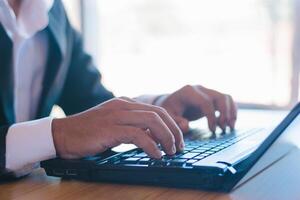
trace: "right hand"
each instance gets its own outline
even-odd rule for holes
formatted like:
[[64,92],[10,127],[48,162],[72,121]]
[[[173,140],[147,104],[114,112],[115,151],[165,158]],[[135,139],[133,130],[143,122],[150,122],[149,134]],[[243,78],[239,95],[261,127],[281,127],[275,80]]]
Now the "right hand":
[[58,156],[67,159],[79,158],[103,152],[108,149],[123,143],[131,143],[142,149],[151,157],[157,159],[161,158],[162,154],[157,145],[160,144],[166,154],[173,155],[178,151],[182,151],[184,147],[184,143],[182,133],[174,121],[164,109],[160,107],[136,102],[132,100],[119,98],[116,98],[101,104],[81,113],[60,119],[54,119],[52,124],[53,140]]

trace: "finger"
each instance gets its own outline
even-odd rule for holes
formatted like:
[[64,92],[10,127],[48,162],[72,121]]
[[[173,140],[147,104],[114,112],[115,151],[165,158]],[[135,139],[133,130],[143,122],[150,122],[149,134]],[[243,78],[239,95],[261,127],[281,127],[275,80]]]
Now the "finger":
[[181,130],[176,123],[172,117],[168,114],[166,110],[161,107],[146,104],[136,103],[131,103],[128,107],[128,109],[133,110],[138,110],[143,111],[141,110],[147,111],[154,112],[160,116],[160,117],[170,130],[173,135],[175,139],[175,144],[176,148],[178,151],[182,151],[184,146],[184,144],[183,135]]
[[186,103],[187,103],[194,106],[199,108],[203,113],[204,117],[205,115],[208,121],[209,129],[213,132],[215,132],[216,128],[217,120],[215,114],[215,110],[212,99],[206,94],[202,91],[197,89],[198,88],[195,88],[191,89],[189,93],[188,92],[189,98],[185,98]]
[[142,149],[145,153],[149,155],[149,157],[157,159],[160,159],[162,156],[161,152],[158,147],[154,140],[148,135],[146,131],[139,128],[134,127],[130,126],[120,126],[119,131],[120,136],[118,137],[119,143],[131,143]]
[[189,130],[189,121],[183,117],[179,116],[173,116],[173,118],[178,125],[180,129],[181,129],[183,133],[187,133]]
[[202,90],[208,95],[214,99],[216,109],[220,112],[220,115],[218,119],[218,123],[221,129],[224,131],[226,130],[226,126],[228,126],[232,129],[233,126],[234,128],[235,121],[234,119],[236,115],[236,106],[235,106],[231,96],[229,95],[225,95],[217,91],[203,87],[204,86],[197,86],[197,88]]
[[116,102],[120,104],[118,105],[113,105],[121,109],[132,110],[136,109],[137,110],[142,110],[153,111],[157,113],[163,120],[171,131],[175,138],[175,146],[176,146],[175,150],[182,151],[184,147],[184,142],[181,130],[180,129],[175,122],[163,108],[157,106],[153,106],[148,104],[137,103],[137,102],[129,98],[125,97],[121,97],[121,98],[116,99]]
[[237,106],[233,100],[231,96],[229,96],[230,100],[229,99],[231,106],[230,114],[231,112],[230,118],[230,122],[229,122],[231,130],[234,130],[236,121],[237,119]]
[[123,125],[132,126],[144,129],[144,130],[149,129],[151,134],[155,139],[157,141],[161,144],[164,150],[167,154],[172,155],[176,153],[175,140],[175,139],[172,133],[168,127],[156,112],[148,111],[130,110],[132,111],[118,111],[117,116],[119,125]]
[[222,130],[224,131],[226,130],[226,126],[230,127],[231,130],[233,130],[236,119],[236,107],[230,95],[222,95],[216,101],[215,100],[217,109],[220,111],[220,122]]
[[227,101],[225,96],[223,95],[219,97],[215,100],[215,105],[216,109],[220,112],[220,116],[218,118],[218,124],[223,131],[223,133],[226,129],[227,123],[229,121],[228,114],[230,108],[228,106],[228,101]]

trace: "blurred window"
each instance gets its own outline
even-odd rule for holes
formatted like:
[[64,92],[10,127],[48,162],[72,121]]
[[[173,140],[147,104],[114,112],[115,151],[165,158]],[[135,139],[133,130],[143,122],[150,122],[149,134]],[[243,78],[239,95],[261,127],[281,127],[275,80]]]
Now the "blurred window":
[[298,73],[296,50],[295,11],[299,0],[228,0],[224,1],[216,0],[100,0],[83,0],[83,25],[87,49],[93,54],[103,76],[105,84],[117,95],[123,95],[133,97],[142,94],[152,94],[167,93],[175,90],[186,84],[199,84],[231,94],[237,102],[278,106],[286,106],[298,100]]

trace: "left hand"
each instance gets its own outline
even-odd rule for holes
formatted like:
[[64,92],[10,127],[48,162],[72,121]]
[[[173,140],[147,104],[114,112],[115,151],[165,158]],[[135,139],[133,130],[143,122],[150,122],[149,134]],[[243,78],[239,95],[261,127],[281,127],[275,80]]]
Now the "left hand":
[[[198,85],[194,86],[187,85],[173,93],[159,98],[155,104],[166,109],[184,133],[189,130],[189,121],[196,120],[203,117],[207,117],[209,128],[214,133],[218,125],[224,132],[229,126],[233,131],[237,117],[237,107],[230,95],[223,94],[217,91],[203,87]],[[215,112],[218,111],[219,115],[217,117]]]

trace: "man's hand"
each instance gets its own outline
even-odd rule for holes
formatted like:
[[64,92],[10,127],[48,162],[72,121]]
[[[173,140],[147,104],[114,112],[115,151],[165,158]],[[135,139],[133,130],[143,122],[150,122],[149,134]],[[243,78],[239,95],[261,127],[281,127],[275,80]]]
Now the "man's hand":
[[132,100],[118,98],[120,99],[114,99],[99,105],[86,111],[66,118],[53,120],[52,129],[54,142],[57,153],[60,157],[68,159],[78,158],[99,153],[123,143],[132,143],[141,148],[151,157],[158,158],[162,156],[157,144],[161,145],[166,154],[172,155],[179,151],[183,150],[184,144],[182,133],[180,129],[175,122],[163,108],[146,104],[138,103]]
[[[187,132],[189,128],[188,123],[190,121],[198,119],[202,117],[207,117],[209,127],[212,132],[215,132],[217,125],[225,132],[227,126],[234,130],[234,128],[237,117],[237,108],[235,103],[230,95],[226,95],[216,91],[200,86],[192,86],[188,85],[169,95],[163,96],[157,100],[156,105],[160,106],[166,109],[173,118],[177,123],[183,132]],[[218,111],[219,115],[217,117],[215,112]]]

